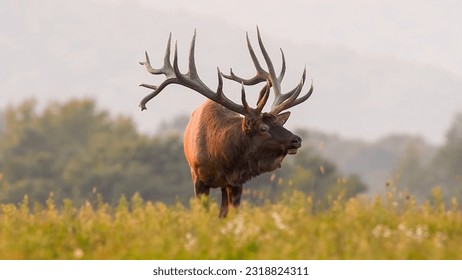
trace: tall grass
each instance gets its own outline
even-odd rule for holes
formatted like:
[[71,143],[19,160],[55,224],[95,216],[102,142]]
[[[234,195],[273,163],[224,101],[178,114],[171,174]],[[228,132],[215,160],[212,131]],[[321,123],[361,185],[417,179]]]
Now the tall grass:
[[186,207],[180,203],[170,206],[143,200],[136,194],[129,200],[122,197],[116,207],[111,207],[100,200],[94,205],[87,203],[77,208],[67,200],[56,204],[51,195],[45,205],[31,205],[26,196],[20,205],[6,204],[0,205],[0,259],[7,259],[462,259],[462,214],[455,199],[449,207],[444,205],[437,190],[432,201],[418,206],[412,197],[392,191],[374,199],[360,198],[345,199],[339,198],[331,200],[328,210],[314,211],[316,205],[309,196],[296,192],[286,195],[281,202],[266,203],[262,206],[253,206],[245,203],[236,211],[232,210],[226,219],[218,219],[218,206],[213,202],[206,208],[200,201],[194,200]]

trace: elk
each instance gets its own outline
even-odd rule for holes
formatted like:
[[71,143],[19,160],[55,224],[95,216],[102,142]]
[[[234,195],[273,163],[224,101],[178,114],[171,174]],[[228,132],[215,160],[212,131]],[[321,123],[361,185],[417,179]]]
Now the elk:
[[[248,33],[246,33],[247,46],[257,73],[251,79],[245,79],[235,75],[231,68],[229,75],[223,74],[217,66],[218,85],[216,90],[212,90],[200,79],[196,69],[194,51],[195,53],[196,30],[193,36],[190,47],[188,72],[184,74],[179,70],[177,44],[175,46],[172,66],[171,60],[171,32],[169,37],[162,67],[158,69],[152,68],[147,52],[145,52],[145,61],[140,63],[150,73],[156,75],[165,74],[165,80],[158,86],[147,84],[139,85],[154,90],[150,94],[143,98],[139,105],[142,111],[146,109],[146,103],[157,95],[169,84],[177,84],[194,90],[208,99],[196,109],[195,109],[185,130],[184,139],[184,152],[191,170],[195,196],[208,196],[211,188],[221,188],[222,199],[219,217],[226,217],[230,205],[236,208],[239,206],[244,183],[263,173],[273,171],[281,166],[283,160],[287,154],[296,154],[301,145],[302,139],[283,127],[290,115],[290,111],[284,111],[303,102],[309,98],[313,91],[313,83],[306,94],[300,96],[306,78],[306,65],[300,81],[295,88],[286,93],[282,93],[281,85],[286,69],[284,53],[281,48],[282,62],[282,68],[280,74],[276,76],[273,64],[263,44],[259,31],[257,26],[258,43],[268,70],[263,69],[254,51],[249,39]],[[223,91],[223,77],[241,84],[241,104],[235,103],[226,96]],[[255,109],[249,106],[246,99],[245,86],[252,86],[264,82]],[[270,112],[262,112],[269,97],[271,88],[274,95],[274,100]]]

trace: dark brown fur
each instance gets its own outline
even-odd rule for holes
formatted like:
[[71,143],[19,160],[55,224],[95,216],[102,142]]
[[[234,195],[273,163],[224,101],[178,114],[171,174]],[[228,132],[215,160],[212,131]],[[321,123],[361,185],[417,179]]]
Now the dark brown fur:
[[220,216],[225,217],[228,211],[228,205],[231,204],[236,207],[239,205],[243,184],[252,178],[266,172],[272,171],[280,167],[283,159],[289,151],[295,152],[300,146],[301,138],[293,134],[282,126],[287,119],[290,113],[288,112],[275,116],[269,113],[264,113],[257,116],[242,116],[213,101],[208,100],[194,111],[187,126],[184,137],[184,149],[187,160],[190,166],[196,196],[208,195],[211,188],[222,188],[222,202]]

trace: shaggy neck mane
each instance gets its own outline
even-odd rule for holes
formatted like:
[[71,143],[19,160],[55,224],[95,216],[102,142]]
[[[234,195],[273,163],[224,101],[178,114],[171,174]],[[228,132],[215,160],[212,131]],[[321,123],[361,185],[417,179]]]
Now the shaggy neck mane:
[[235,185],[240,185],[261,174],[264,173],[270,172],[280,167],[280,165],[284,156],[282,151],[275,151],[271,153],[267,151],[262,151],[252,144],[252,140],[240,128],[239,132],[241,137],[232,137],[239,142],[233,143],[239,148],[234,151],[227,151],[227,156],[224,160],[226,167],[226,175],[227,181]]
[[[248,134],[243,130],[242,125],[243,119],[240,115],[230,111],[219,105],[215,104],[210,101],[203,116],[204,120],[201,125],[208,125],[203,127],[204,134],[200,137],[201,145],[207,146],[209,160],[214,162],[213,166],[221,166],[222,170],[219,171],[227,183],[234,185],[241,185],[260,174],[272,171],[280,167],[281,162],[284,156],[282,151],[276,151],[262,150],[258,143],[252,139],[254,135]],[[274,117],[264,113],[263,118]],[[209,141],[213,138],[213,142]]]

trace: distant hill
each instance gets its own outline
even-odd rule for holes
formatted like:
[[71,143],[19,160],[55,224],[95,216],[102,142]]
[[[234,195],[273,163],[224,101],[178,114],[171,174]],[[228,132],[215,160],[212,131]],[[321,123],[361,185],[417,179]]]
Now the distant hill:
[[358,174],[368,186],[368,192],[371,194],[379,193],[384,191],[386,182],[392,178],[393,174],[406,151],[411,147],[417,150],[422,157],[421,159],[423,163],[428,162],[435,154],[437,147],[429,144],[419,136],[401,135],[390,135],[374,142],[367,142],[359,140],[352,140],[346,139],[334,134],[328,134],[323,132],[310,130],[306,132],[305,143],[312,149],[316,150],[320,154],[336,163],[342,172]]

